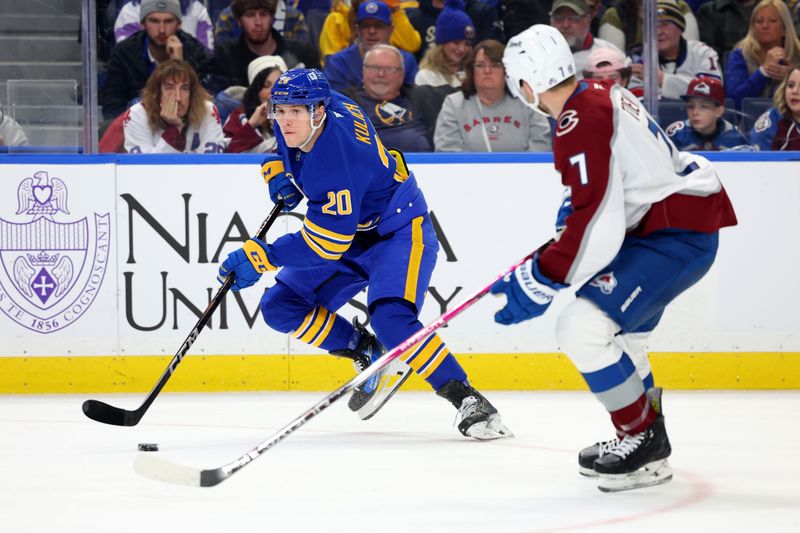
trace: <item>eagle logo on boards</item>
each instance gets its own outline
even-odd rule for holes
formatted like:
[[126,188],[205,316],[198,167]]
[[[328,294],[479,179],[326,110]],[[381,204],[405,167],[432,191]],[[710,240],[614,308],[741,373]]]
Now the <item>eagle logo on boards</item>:
[[23,221],[10,221],[0,217],[0,310],[17,324],[40,333],[50,333],[69,326],[87,311],[96,297],[105,275],[110,245],[110,213],[95,214],[92,221],[87,217],[78,220],[61,222],[55,219],[71,214],[68,203],[69,194],[65,181],[57,177],[50,177],[47,171],[39,171],[21,181],[17,188],[17,210],[11,213]]
[[614,289],[617,285],[617,281],[613,273],[614,272],[610,272],[597,275],[590,283],[590,286],[596,287],[600,289],[602,293],[607,295],[611,294]]

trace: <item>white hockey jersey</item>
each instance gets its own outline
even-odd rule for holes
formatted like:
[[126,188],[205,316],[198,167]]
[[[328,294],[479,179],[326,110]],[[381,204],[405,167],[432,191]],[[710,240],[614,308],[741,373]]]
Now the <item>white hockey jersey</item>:
[[128,153],[221,153],[225,151],[226,141],[222,130],[220,117],[216,108],[211,102],[207,102],[207,112],[198,128],[187,126],[183,132],[174,126],[163,129],[152,130],[148,124],[146,112],[141,102],[130,108],[123,119],[124,147]]
[[709,161],[700,156],[678,150],[642,106],[637,98],[627,90],[610,82],[581,81],[558,118],[553,146],[555,167],[561,174],[563,183],[571,192],[573,212],[566,219],[566,227],[558,240],[546,248],[539,257],[539,266],[543,274],[555,281],[570,284],[578,282],[598,272],[616,256],[626,236],[630,234],[643,235],[669,227],[704,232],[714,232],[722,227],[736,224],[736,218],[723,186]]
[[[690,81],[694,78],[700,76],[713,77],[722,80],[722,73],[720,68],[718,55],[716,51],[701,41],[693,40],[682,40],[678,57],[675,61],[664,61],[660,58],[660,67],[664,72],[664,76],[660,91],[661,98],[672,99],[677,99],[686,93]],[[630,80],[629,88],[643,87],[643,81],[635,77]]]

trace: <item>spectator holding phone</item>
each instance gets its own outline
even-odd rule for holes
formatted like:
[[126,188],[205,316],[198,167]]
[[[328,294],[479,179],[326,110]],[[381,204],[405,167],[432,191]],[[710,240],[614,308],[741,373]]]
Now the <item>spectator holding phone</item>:
[[800,65],[800,45],[789,10],[783,0],[761,0],[754,9],[750,21],[748,33],[728,56],[725,83],[726,95],[734,100],[737,108],[741,107],[741,100],[746,97],[758,97],[767,98],[773,95],[778,84],[787,75],[788,65]]

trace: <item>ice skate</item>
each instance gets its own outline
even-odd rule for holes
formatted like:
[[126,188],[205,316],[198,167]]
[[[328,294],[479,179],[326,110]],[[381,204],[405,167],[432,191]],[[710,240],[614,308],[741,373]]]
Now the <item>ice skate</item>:
[[463,435],[480,440],[489,440],[507,437],[513,437],[513,433],[502,423],[500,415],[490,402],[472,387],[462,381],[450,380],[435,393],[451,402],[458,410],[454,424]]
[[605,492],[613,492],[645,487],[666,483],[672,478],[672,471],[667,459],[671,453],[671,448],[665,427],[663,417],[658,417],[652,425],[638,434],[625,436],[607,453],[594,462],[594,469],[599,476],[598,489]]
[[[360,324],[357,319],[354,319],[354,326],[360,335],[357,344],[351,348],[331,351],[330,354],[351,359],[356,372],[360,373],[385,353],[385,349],[373,334]],[[353,411],[358,411],[370,400],[375,393],[380,379],[386,368],[353,390],[348,406]]]
[[[620,442],[620,438],[615,438],[610,440],[599,442],[585,448],[579,452],[578,460],[579,464],[579,474],[589,477],[597,477],[597,472],[594,471],[594,463],[597,459],[610,452],[613,447],[617,446]],[[663,418],[661,398],[663,392],[661,387],[655,387],[648,390],[647,392],[651,405],[657,412],[659,417]]]

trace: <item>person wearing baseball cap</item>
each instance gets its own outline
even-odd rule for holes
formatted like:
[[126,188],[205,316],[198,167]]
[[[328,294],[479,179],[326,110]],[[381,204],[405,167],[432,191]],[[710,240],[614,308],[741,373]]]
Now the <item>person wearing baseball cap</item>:
[[[356,42],[343,50],[329,56],[326,60],[324,74],[333,89],[339,91],[361,86],[362,82],[363,63],[366,52],[378,44],[388,44],[393,30],[391,11],[388,5],[381,0],[370,0],[359,4],[356,13]],[[412,85],[418,68],[417,63],[413,55],[404,50],[399,50],[403,56],[404,70],[404,84]]]
[[582,72],[585,79],[609,80],[623,87],[627,87],[630,80],[631,73],[630,60],[622,52],[615,48],[597,48],[590,53],[587,60],[588,67]]
[[725,96],[723,85],[719,79],[706,77],[696,77],[689,83],[686,93],[680,96],[686,103],[688,119],[683,121],[677,121],[667,127],[666,132],[678,149],[686,151],[717,151],[743,147],[749,144],[746,138],[729,122],[722,118],[725,111],[724,100]]
[[550,13],[550,25],[556,28],[565,38],[573,54],[573,58],[575,62],[577,77],[581,78],[588,65],[588,58],[591,52],[599,48],[610,48],[618,50],[613,44],[607,41],[594,37],[590,31],[593,16],[586,0],[555,0],[552,5],[552,9]]

